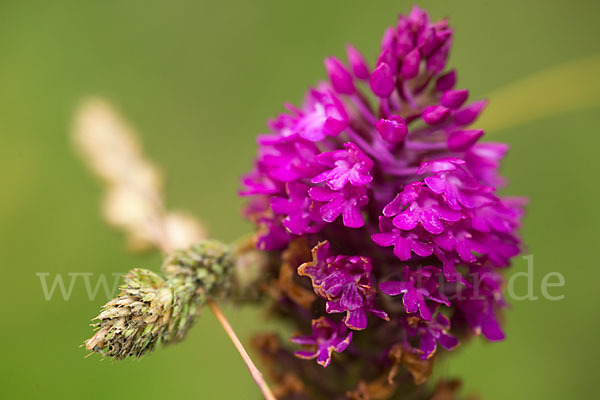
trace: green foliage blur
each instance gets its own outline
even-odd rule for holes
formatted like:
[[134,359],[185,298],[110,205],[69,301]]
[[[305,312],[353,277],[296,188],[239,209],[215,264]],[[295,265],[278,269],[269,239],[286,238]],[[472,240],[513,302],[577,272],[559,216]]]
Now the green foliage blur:
[[[286,100],[299,104],[307,87],[325,77],[322,59],[331,53],[343,57],[345,44],[351,42],[374,60],[384,28],[394,23],[398,13],[410,10],[411,1],[183,1],[128,0],[16,1],[0,1],[0,240],[2,276],[0,327],[0,397],[7,399],[102,399],[121,398],[260,399],[260,395],[241,360],[211,313],[206,311],[184,343],[159,350],[144,359],[119,362],[90,357],[78,346],[93,332],[88,323],[107,299],[103,292],[90,301],[80,277],[68,302],[57,293],[46,302],[37,273],[48,272],[50,281],[58,273],[83,272],[102,274],[123,273],[133,267],[159,268],[160,256],[127,254],[122,236],[102,223],[99,210],[101,187],[74,155],[69,137],[73,112],[81,100],[92,94],[110,99],[141,132],[147,152],[168,175],[168,205],[200,215],[216,239],[233,240],[251,229],[241,218],[238,177],[249,169],[255,152],[255,134],[265,132],[265,120],[281,111]],[[530,202],[523,232],[528,248],[524,254],[534,255],[534,291],[540,300],[514,302],[506,318],[507,341],[491,345],[478,338],[437,366],[437,376],[464,378],[467,392],[482,394],[486,400],[591,398],[596,389],[591,375],[597,368],[596,338],[600,325],[597,299],[591,297],[600,276],[596,254],[600,223],[597,155],[600,144],[600,101],[594,107],[552,116],[493,133],[488,139],[509,142],[512,148],[502,170],[512,182],[505,193],[529,196]],[[551,0],[457,1],[419,1],[435,18],[448,17],[457,32],[450,64],[459,70],[459,86],[469,88],[474,98],[481,97],[518,79],[563,62],[600,53],[599,4],[590,0],[556,1]],[[224,309],[243,339],[264,328],[264,313],[253,308]],[[545,273],[560,271],[567,281],[564,288],[550,288],[551,295],[566,295],[560,302],[541,299],[540,284]],[[526,260],[516,259],[512,272],[526,270]],[[526,293],[526,282],[517,280],[516,293]]]

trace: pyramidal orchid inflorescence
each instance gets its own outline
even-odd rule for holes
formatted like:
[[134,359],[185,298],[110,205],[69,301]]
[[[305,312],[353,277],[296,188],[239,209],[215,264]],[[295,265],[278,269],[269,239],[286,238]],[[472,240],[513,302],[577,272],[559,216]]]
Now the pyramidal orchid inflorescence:
[[[482,100],[469,101],[469,91],[457,85],[457,72],[446,68],[453,34],[446,20],[432,22],[426,12],[415,6],[408,16],[400,15],[397,24],[385,30],[378,59],[371,66],[354,46],[347,46],[347,63],[332,56],[324,61],[329,80],[310,89],[302,107],[287,106],[288,111],[270,122],[270,133],[258,136],[258,153],[254,169],[243,177],[241,195],[248,199],[243,214],[257,226],[252,240],[243,239],[229,245],[206,237],[202,225],[189,215],[166,209],[159,170],[143,154],[134,132],[104,102],[92,101],[82,108],[76,120],[75,141],[85,161],[106,184],[105,219],[125,233],[133,249],[157,248],[165,255],[161,274],[138,268],[129,272],[118,296],[104,305],[92,324],[97,332],[84,343],[86,349],[117,360],[148,354],[160,344],[176,343],[184,338],[206,304],[211,308],[243,359],[266,400],[374,399],[457,400],[458,381],[439,381],[436,386],[422,385],[431,376],[435,361],[477,334],[492,342],[504,339],[501,321],[504,281],[502,272],[523,248],[518,233],[525,200],[498,196],[497,190],[506,183],[497,171],[507,150],[506,144],[481,142],[484,132],[473,125],[487,104]],[[296,331],[283,341],[277,333],[261,333],[251,341],[275,385],[272,391],[216,303],[223,301],[245,304],[255,302],[270,305],[270,314]]]
[[[505,338],[498,316],[505,304],[502,296],[503,280],[501,273],[522,248],[518,233],[524,199],[501,197],[495,191],[506,182],[498,173],[500,162],[507,151],[506,144],[481,142],[484,132],[472,126],[487,104],[484,100],[469,101],[469,91],[459,86],[456,72],[446,68],[453,35],[446,20],[433,22],[425,11],[415,6],[408,16],[400,15],[397,24],[385,30],[377,62],[370,66],[354,47],[347,46],[347,64],[332,56],[324,61],[329,80],[310,89],[302,107],[287,106],[288,111],[270,122],[270,133],[258,136],[259,149],[253,171],[243,177],[241,195],[249,198],[244,214],[257,226],[256,247],[282,259],[279,275],[293,278],[275,282],[279,289],[272,291],[276,310],[303,333],[291,339],[297,344],[296,357],[314,359],[327,369],[315,372],[307,361],[290,361],[287,349],[273,350],[273,340],[257,341],[273,363],[280,363],[289,374],[310,385],[322,396],[342,394],[356,386],[353,396],[387,390],[391,397],[409,376],[419,382],[431,372],[429,367],[441,348],[450,351],[471,334],[480,335],[493,342]],[[314,296],[300,301],[292,294],[313,289]],[[404,377],[398,370],[399,363],[407,367]],[[347,376],[356,373],[354,381]]]

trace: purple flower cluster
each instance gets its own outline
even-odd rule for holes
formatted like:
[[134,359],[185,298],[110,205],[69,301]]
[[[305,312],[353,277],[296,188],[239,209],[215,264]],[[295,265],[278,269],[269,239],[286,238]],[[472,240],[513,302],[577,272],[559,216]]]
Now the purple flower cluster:
[[500,197],[495,190],[506,182],[496,173],[508,146],[498,143],[479,143],[484,131],[469,128],[487,104],[482,100],[469,102],[469,91],[458,87],[456,71],[445,71],[453,34],[446,20],[432,22],[427,13],[416,6],[408,16],[400,15],[397,23],[385,32],[378,58],[372,70],[354,46],[347,47],[348,65],[333,56],[324,62],[330,80],[310,90],[301,109],[288,105],[288,111],[269,123],[271,132],[258,138],[259,149],[254,170],[243,178],[243,196],[251,197],[245,213],[257,226],[256,247],[277,254],[285,251],[291,241],[303,237],[312,248],[313,258],[298,266],[300,284],[311,287],[320,299],[306,318],[304,329],[312,322],[312,336],[298,337],[293,341],[315,349],[296,353],[303,358],[315,358],[325,367],[331,362],[331,354],[351,348],[352,333],[371,334],[371,340],[389,347],[399,344],[424,360],[433,356],[438,344],[449,351],[459,344],[457,336],[468,330],[494,341],[504,338],[497,316],[504,304],[501,293],[503,282],[499,272],[520,252],[521,242],[518,233],[524,200]]

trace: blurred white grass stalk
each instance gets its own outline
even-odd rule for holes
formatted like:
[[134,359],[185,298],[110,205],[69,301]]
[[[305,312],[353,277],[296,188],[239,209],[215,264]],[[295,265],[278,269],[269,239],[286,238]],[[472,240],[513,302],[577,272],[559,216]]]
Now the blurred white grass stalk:
[[83,160],[97,176],[101,178],[105,184],[105,192],[102,209],[105,220],[111,225],[124,232],[131,250],[143,250],[154,246],[165,248],[186,248],[206,237],[205,229],[192,217],[180,212],[167,212],[164,205],[163,179],[159,169],[144,156],[141,144],[136,133],[107,102],[99,99],[91,99],[83,103],[76,114],[73,139],[76,147]]
[[[103,205],[103,213],[106,221],[126,234],[127,241],[132,250],[140,250],[156,247],[166,255],[176,249],[188,248],[206,237],[206,232],[202,226],[195,218],[179,212],[167,212],[164,205],[163,180],[158,168],[144,156],[141,144],[135,131],[123,120],[108,102],[98,99],[84,101],[76,113],[73,138],[76,148],[92,171],[104,181],[106,190]],[[276,400],[258,368],[254,364],[235,332],[215,301],[209,300],[208,304],[241,356],[252,376],[267,400]]]
[[490,105],[482,115],[478,124],[489,133],[512,127],[535,120],[575,110],[600,105],[600,55],[595,55],[582,58],[540,71],[501,88],[489,94]]

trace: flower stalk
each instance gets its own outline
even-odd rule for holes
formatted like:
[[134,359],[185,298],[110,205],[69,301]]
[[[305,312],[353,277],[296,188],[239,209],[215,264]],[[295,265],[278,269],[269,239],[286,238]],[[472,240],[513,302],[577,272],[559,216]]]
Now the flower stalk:
[[215,315],[237,350],[244,361],[252,377],[260,389],[263,395],[266,400],[276,400],[275,396],[268,385],[259,369],[258,369],[254,363],[236,334],[234,330],[221,310],[215,302],[210,299],[207,303],[209,307]]

